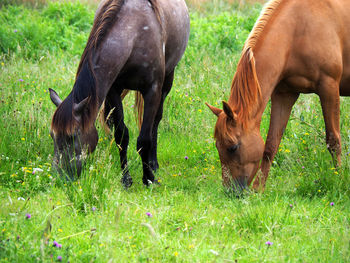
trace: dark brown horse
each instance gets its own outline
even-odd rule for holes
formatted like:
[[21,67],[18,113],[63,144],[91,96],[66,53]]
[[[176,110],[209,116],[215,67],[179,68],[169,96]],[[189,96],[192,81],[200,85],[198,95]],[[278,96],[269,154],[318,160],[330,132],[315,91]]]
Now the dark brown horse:
[[[223,184],[227,186],[233,186],[240,189],[244,188],[252,182],[258,170],[261,160],[261,170],[254,182],[253,188],[263,190],[267,179],[271,164],[276,153],[289,118],[291,110],[300,93],[315,93],[319,95],[322,107],[325,122],[327,147],[336,163],[340,164],[341,158],[341,149],[339,121],[339,96],[350,96],[350,1],[344,0],[273,0],[266,5],[245,44],[232,84],[230,97],[228,103],[223,102],[223,110],[208,105],[212,111],[218,118],[215,129],[216,144],[222,165]],[[271,110],[270,125],[265,146],[260,133],[260,125],[263,112],[271,97]]]
[[122,100],[122,94],[126,90],[135,90],[141,92],[144,102],[143,121],[137,143],[137,150],[141,156],[143,167],[143,183],[147,185],[154,182],[154,171],[158,168],[157,153],[157,133],[158,125],[162,117],[163,103],[172,86],[175,67],[184,53],[189,38],[189,18],[187,8],[184,0],[105,0],[99,6],[90,35],[79,65],[73,90],[63,102],[54,91],[50,89],[50,96],[57,109],[53,116],[51,127],[51,134],[54,141],[54,165],[61,171],[67,172],[70,177],[81,172],[83,158],[86,152],[93,152],[98,142],[98,135],[95,126],[95,121],[101,105],[105,102],[105,117],[109,116],[115,127],[115,140],[120,152],[120,160],[123,171],[122,181],[127,188],[133,183],[128,170],[127,159],[127,151],[129,139],[128,130],[124,123]]

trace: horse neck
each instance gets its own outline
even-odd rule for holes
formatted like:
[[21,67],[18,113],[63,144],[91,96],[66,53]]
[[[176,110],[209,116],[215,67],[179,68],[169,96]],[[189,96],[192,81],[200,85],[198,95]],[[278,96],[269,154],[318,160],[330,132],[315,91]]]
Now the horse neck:
[[271,25],[259,40],[253,50],[255,59],[256,71],[261,90],[261,100],[257,108],[255,113],[252,114],[253,118],[253,124],[258,128],[260,128],[261,119],[268,102],[270,99],[272,94],[279,82],[283,79],[284,71],[290,51],[292,40],[292,34],[288,32],[293,29],[291,25],[284,27],[279,24],[277,28],[284,28],[284,31],[279,30],[272,26]]

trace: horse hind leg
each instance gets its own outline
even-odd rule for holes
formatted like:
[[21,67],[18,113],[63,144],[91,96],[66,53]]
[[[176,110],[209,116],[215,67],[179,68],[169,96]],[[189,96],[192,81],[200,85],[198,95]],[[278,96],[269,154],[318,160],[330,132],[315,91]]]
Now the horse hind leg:
[[152,135],[151,156],[151,167],[154,172],[159,168],[159,166],[157,158],[157,143],[158,127],[163,115],[163,107],[166,97],[170,91],[173,83],[174,75],[174,71],[173,71],[167,76],[166,76],[163,84],[162,91],[161,99],[157,113],[155,119],[152,131]]
[[333,162],[335,166],[341,165],[341,148],[340,127],[339,120],[340,116],[340,112],[339,83],[332,78],[328,77],[323,79],[320,83],[319,90],[318,94],[320,98],[325,124],[326,134],[326,139],[327,147],[332,156]]
[[161,82],[155,81],[151,85],[148,89],[143,92],[144,102],[144,109],[143,120],[140,133],[137,142],[137,150],[141,156],[143,168],[143,177],[142,179],[144,184],[147,185],[154,182],[154,176],[152,168],[152,160],[151,156],[153,127],[155,122],[155,118],[157,114],[161,99]]
[[127,158],[127,150],[129,142],[129,132],[124,122],[124,118],[123,107],[121,97],[117,92],[111,89],[107,97],[106,102],[106,107],[112,111],[104,113],[107,115],[110,114],[111,116],[111,120],[113,120],[113,124],[115,128],[114,135],[116,144],[119,150],[120,160],[122,172],[122,177],[121,181],[125,188],[129,188],[133,182],[128,169]]

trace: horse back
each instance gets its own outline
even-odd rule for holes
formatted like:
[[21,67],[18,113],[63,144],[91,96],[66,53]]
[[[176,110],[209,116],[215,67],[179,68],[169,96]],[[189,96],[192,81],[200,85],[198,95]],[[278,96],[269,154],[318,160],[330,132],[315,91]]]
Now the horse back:
[[[318,93],[318,84],[324,77],[329,77],[337,81],[340,85],[340,94],[345,95],[350,93],[350,62],[350,1],[344,0],[326,0],[322,1],[314,0],[295,0],[291,1],[281,1],[270,22],[266,25],[260,41],[255,48],[257,57],[264,58],[259,60],[268,62],[267,55],[275,54],[268,63],[270,68],[276,68],[276,71],[280,70],[280,80],[284,80],[288,84],[296,89],[295,91],[303,93]],[[268,65],[257,65],[263,67]]]

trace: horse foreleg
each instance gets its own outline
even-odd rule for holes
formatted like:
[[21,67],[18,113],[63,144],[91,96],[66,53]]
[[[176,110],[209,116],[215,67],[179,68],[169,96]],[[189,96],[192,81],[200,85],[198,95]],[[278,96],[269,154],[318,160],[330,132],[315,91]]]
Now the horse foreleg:
[[340,114],[340,106],[339,89],[339,85],[333,78],[327,78],[320,82],[319,90],[318,94],[320,98],[324,119],[325,123],[326,133],[326,139],[327,147],[332,156],[334,165],[336,166],[341,164],[341,149],[340,126],[339,122]]
[[174,75],[174,71],[172,71],[169,75],[165,77],[164,83],[163,83],[161,100],[159,106],[155,119],[152,132],[152,136],[151,155],[151,167],[154,172],[159,168],[159,166],[157,158],[157,137],[159,122],[161,121],[163,113],[163,108],[164,102],[166,97],[170,91],[173,83]]
[[127,150],[129,142],[129,132],[124,122],[124,117],[122,101],[120,95],[113,91],[109,92],[106,102],[112,111],[111,113],[106,112],[107,116],[110,113],[112,118],[115,129],[114,133],[115,141],[119,150],[120,160],[122,172],[122,177],[121,181],[123,185],[127,188],[132,185],[132,178],[129,172],[127,162]]
[[272,94],[271,101],[271,108],[270,125],[265,145],[265,148],[261,164],[261,172],[259,172],[253,184],[253,189],[263,191],[265,188],[266,181],[270,170],[271,164],[277,152],[279,145],[290,115],[292,107],[298,98],[299,94],[295,93],[280,93],[276,91]]
[[143,94],[144,100],[144,109],[143,120],[140,133],[137,142],[137,150],[141,156],[143,168],[143,182],[146,186],[154,182],[154,175],[152,169],[152,160],[151,156],[152,142],[153,127],[155,120],[156,115],[160,104],[161,98],[161,86],[158,82],[154,82],[150,88]]

